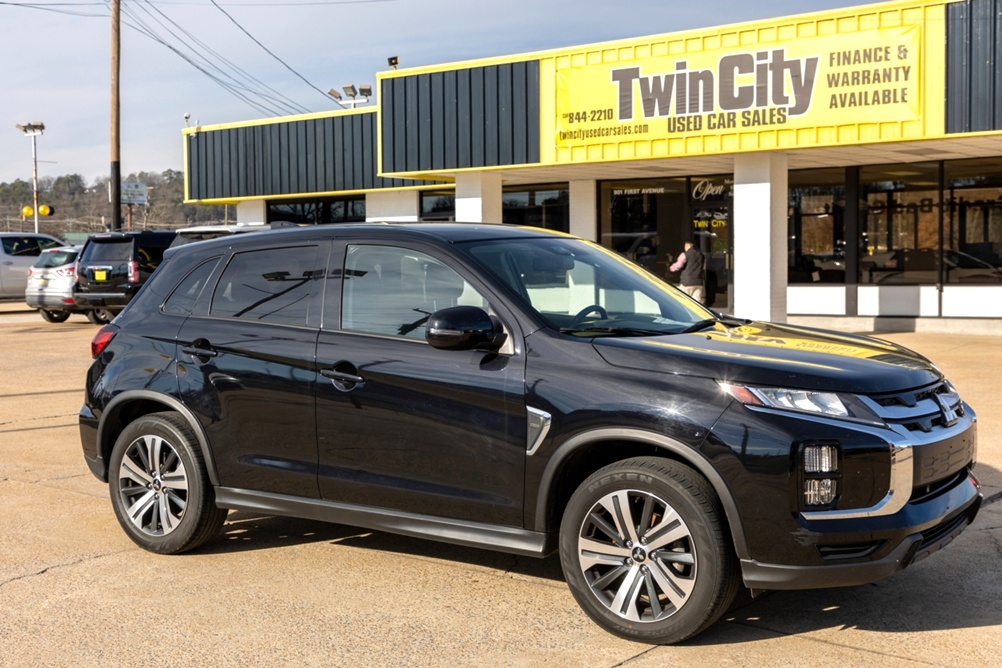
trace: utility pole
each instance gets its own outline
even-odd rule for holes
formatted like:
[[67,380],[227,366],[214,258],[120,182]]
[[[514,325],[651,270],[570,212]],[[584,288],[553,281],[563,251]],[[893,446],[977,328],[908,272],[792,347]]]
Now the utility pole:
[[121,0],[111,0],[111,17],[112,21],[111,32],[112,43],[111,66],[111,160],[110,195],[112,207],[112,216],[111,229],[116,230],[121,229],[121,177],[120,154],[120,113],[119,90],[121,42],[120,37],[120,22]]
[[36,144],[36,137],[43,134],[45,127],[44,123],[40,122],[30,122],[22,125],[18,123],[15,127],[20,130],[27,136],[31,136],[32,148],[32,178],[34,229],[36,235],[39,231],[39,222],[38,218],[39,214],[38,193],[37,161]]

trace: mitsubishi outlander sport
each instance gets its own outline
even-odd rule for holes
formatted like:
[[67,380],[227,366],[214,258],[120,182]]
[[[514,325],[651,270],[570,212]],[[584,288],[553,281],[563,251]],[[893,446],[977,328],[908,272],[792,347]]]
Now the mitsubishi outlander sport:
[[92,472],[109,486],[112,506],[125,533],[145,550],[173,555],[212,541],[232,508],[322,520],[537,557],[558,553],[572,595],[594,622],[622,637],[654,643],[679,642],[709,627],[728,608],[738,591],[852,586],[892,575],[949,543],[974,520],[982,499],[974,474],[977,417],[937,367],[916,352],[873,338],[719,316],[628,260],[591,242],[539,229],[483,224],[414,223],[315,227],[236,236],[171,249],[135,299],[95,336],[79,422],[84,456]]

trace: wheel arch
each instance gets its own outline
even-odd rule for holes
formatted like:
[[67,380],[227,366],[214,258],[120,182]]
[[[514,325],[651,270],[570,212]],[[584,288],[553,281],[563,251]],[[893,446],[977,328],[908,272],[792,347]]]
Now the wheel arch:
[[589,431],[572,437],[560,445],[549,459],[538,489],[534,522],[537,530],[550,531],[559,526],[560,518],[571,494],[583,480],[600,468],[614,462],[639,456],[651,456],[660,457],[686,464],[698,473],[710,484],[720,501],[736,554],[741,559],[748,558],[748,548],[743,526],[736,502],[727,484],[711,463],[692,447],[662,434],[639,429],[621,428],[604,428]]
[[110,459],[111,451],[119,435],[126,426],[140,417],[154,413],[168,411],[177,413],[188,423],[194,434],[203,457],[211,484],[215,487],[219,484],[213,457],[206,437],[201,425],[190,410],[175,397],[147,390],[134,390],[117,395],[105,408],[101,415],[97,433],[98,452],[105,465],[105,478],[107,483],[107,463]]

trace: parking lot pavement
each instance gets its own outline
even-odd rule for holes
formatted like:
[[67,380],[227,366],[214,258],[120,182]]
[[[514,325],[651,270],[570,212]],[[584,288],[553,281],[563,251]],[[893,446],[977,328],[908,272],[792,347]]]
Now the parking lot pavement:
[[115,666],[119,665],[222,666],[630,666],[752,665],[787,666],[997,666],[1002,652],[1002,398],[996,390],[1002,359],[1002,337],[895,334],[882,336],[921,351],[934,359],[979,414],[979,473],[987,503],[975,523],[948,548],[890,578],[864,587],[769,594],[738,608],[703,635],[678,647],[652,647],[620,640],[600,630],[578,608],[562,580],[557,559],[536,560],[321,523],[232,513],[222,534],[201,551],[167,558],[142,551],[126,538],[112,513],[106,486],[94,479],[82,460],[76,424],[90,340],[97,328],[79,316],[61,324],[47,324],[36,314],[0,312],[0,639],[0,666]]

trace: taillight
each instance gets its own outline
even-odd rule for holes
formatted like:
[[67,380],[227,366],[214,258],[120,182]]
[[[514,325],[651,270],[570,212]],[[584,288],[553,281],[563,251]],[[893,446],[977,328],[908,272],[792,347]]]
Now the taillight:
[[104,325],[97,333],[92,340],[91,345],[91,354],[92,358],[97,358],[106,348],[112,340],[117,332],[117,328],[110,325]]
[[66,267],[61,267],[55,270],[54,274],[60,277],[66,277],[75,275],[75,267],[71,266],[64,266]]
[[134,283],[138,282],[139,278],[138,264],[135,260],[128,263],[128,283]]

